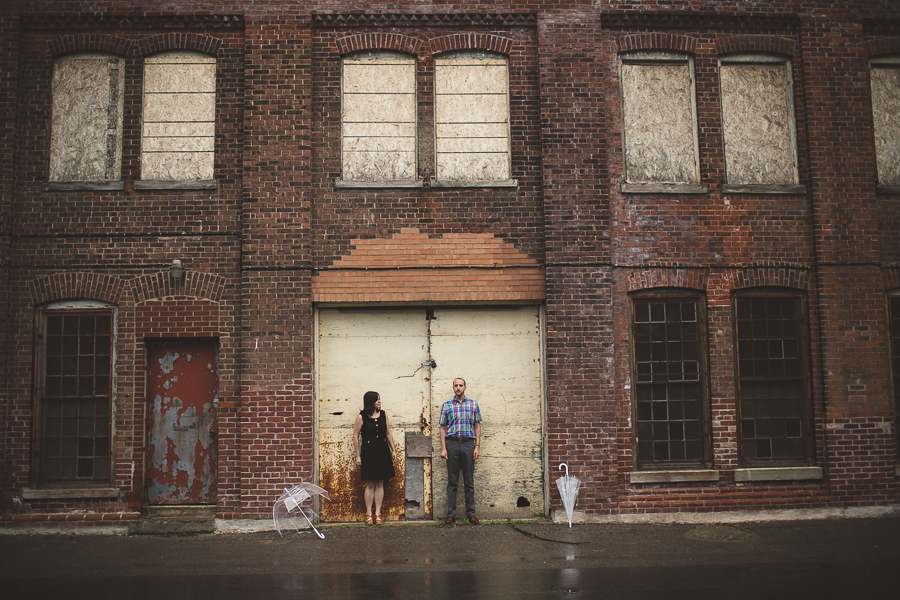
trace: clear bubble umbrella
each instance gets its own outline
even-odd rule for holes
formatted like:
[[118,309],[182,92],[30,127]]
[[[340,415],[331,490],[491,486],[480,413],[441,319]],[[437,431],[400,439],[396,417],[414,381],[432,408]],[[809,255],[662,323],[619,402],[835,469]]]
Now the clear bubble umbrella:
[[572,516],[577,497],[579,487],[581,482],[577,477],[569,476],[568,465],[565,463],[561,463],[558,468],[561,470],[565,467],[565,475],[557,479],[556,482],[567,516],[570,529],[572,525]]
[[291,488],[286,488],[274,505],[273,510],[273,520],[277,531],[283,537],[283,529],[290,526],[299,531],[298,520],[302,525],[301,517],[306,521],[320,539],[324,539],[324,535],[316,529],[312,522],[312,518],[318,516],[311,507],[312,497],[316,495],[330,500],[328,493],[325,489],[310,483],[302,483]]

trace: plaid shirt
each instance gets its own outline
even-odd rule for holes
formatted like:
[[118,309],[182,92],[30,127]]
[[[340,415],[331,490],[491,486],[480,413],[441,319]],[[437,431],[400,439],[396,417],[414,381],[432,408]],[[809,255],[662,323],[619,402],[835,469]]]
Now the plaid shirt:
[[440,426],[447,426],[447,431],[446,436],[455,437],[464,437],[475,438],[474,424],[482,421],[479,407],[476,401],[464,397],[463,402],[458,402],[455,398],[445,402],[442,407],[440,421]]

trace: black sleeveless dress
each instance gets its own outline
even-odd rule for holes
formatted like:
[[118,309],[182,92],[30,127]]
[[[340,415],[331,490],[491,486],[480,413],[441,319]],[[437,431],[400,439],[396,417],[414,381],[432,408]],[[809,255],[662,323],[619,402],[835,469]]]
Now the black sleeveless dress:
[[387,438],[386,414],[382,411],[377,419],[372,418],[361,411],[362,420],[360,453],[361,461],[361,481],[376,481],[388,479],[394,476],[394,469]]

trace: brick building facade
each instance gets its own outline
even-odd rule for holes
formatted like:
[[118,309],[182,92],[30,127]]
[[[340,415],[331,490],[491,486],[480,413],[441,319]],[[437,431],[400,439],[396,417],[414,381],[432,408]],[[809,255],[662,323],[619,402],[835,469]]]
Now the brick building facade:
[[[128,524],[159,504],[214,504],[219,521],[267,519],[282,488],[302,480],[322,483],[335,499],[324,520],[359,520],[362,489],[348,453],[349,428],[366,389],[380,390],[404,453],[386,501],[389,518],[441,518],[446,509],[436,420],[454,376],[464,375],[485,416],[485,438],[477,472],[480,516],[500,518],[560,513],[559,463],[581,479],[578,519],[626,518],[630,515],[872,507],[889,510],[898,504],[898,399],[900,392],[900,116],[900,7],[895,2],[741,1],[624,0],[435,5],[278,3],[180,2],[170,12],[143,10],[140,2],[72,3],[8,1],[0,13],[0,398],[0,523]],[[204,368],[215,376],[208,390],[184,390]],[[411,452],[422,435],[431,438],[432,454]],[[199,394],[195,405],[176,394]]]

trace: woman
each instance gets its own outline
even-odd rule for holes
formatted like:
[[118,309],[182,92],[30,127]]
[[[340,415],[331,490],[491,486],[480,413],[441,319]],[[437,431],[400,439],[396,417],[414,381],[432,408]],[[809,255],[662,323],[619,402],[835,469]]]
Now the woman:
[[381,410],[381,401],[378,393],[370,391],[364,394],[364,408],[357,417],[354,426],[353,442],[356,455],[356,462],[360,467],[361,478],[366,484],[365,494],[366,510],[366,525],[373,525],[372,506],[374,500],[375,510],[374,522],[378,525],[382,525],[381,510],[384,493],[383,482],[394,476],[393,462],[395,454],[395,449],[387,414]]

